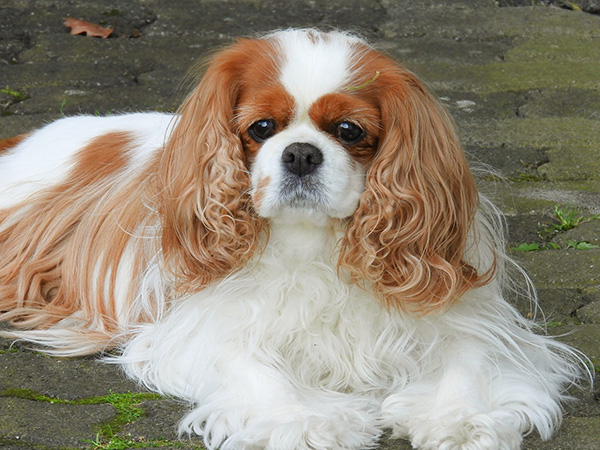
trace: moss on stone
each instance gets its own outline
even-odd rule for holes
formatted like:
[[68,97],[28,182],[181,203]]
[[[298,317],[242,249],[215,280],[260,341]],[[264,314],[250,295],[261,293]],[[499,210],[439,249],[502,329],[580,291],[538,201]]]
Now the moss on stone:
[[539,175],[550,181],[565,181],[600,180],[600,128],[597,121],[574,117],[546,117],[548,118],[510,119],[491,121],[485,123],[469,124],[464,125],[464,132],[471,140],[482,142],[489,146],[500,146],[510,142],[511,146],[544,148],[550,161],[538,168]]
[[14,388],[11,388],[0,391],[0,397],[10,397],[54,404],[83,405],[88,405],[109,404],[113,406],[117,413],[110,421],[99,426],[99,435],[103,437],[111,437],[125,425],[133,422],[143,417],[145,412],[138,406],[142,401],[155,400],[162,398],[159,394],[151,393],[116,393],[112,392],[108,395],[104,396],[96,396],[82,399],[68,400],[46,396],[30,389]]

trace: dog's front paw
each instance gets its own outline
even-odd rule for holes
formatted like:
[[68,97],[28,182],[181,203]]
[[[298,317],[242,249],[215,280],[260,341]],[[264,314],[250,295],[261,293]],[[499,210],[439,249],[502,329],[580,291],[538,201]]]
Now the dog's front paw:
[[426,450],[518,450],[522,441],[522,432],[529,430],[531,426],[526,417],[517,410],[510,408],[500,408],[493,410],[483,410],[469,403],[456,399],[444,405],[436,404],[438,398],[427,395],[427,386],[423,386],[418,389],[390,396],[383,402],[380,419],[383,427],[392,429],[392,437],[409,439],[415,449]]
[[332,449],[362,449],[374,446],[381,432],[377,425],[374,416],[356,410],[332,411],[318,411],[296,406],[274,411],[249,411],[214,409],[210,411],[202,407],[197,409],[184,418],[180,426],[180,431],[196,433],[203,436],[206,445],[209,449],[234,450],[273,450],[292,449],[297,450]]
[[[301,450],[328,449],[360,449],[372,447],[377,441],[380,430],[373,424],[373,420],[363,418],[356,414],[341,416],[335,415],[331,417],[321,413],[304,412],[292,419],[278,424],[269,430],[264,430],[263,436],[266,449],[274,450],[289,449]],[[232,449],[238,447],[233,445]]]
[[467,411],[461,411],[455,413],[426,418],[420,421],[412,421],[409,431],[411,443],[416,448],[424,450],[519,450],[522,439],[520,432],[513,426],[495,418],[493,414],[477,413],[471,413]]
[[180,432],[197,434],[202,436],[208,449],[235,450],[276,450],[291,449],[295,450],[360,449],[369,448],[375,445],[381,432],[374,414],[354,407],[313,409],[301,404],[290,404],[273,409],[227,408],[205,405],[190,412],[180,423]]

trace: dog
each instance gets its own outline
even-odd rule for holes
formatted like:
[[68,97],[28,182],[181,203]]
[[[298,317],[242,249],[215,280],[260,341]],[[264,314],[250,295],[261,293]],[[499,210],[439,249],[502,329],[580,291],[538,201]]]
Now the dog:
[[78,116],[60,119],[28,135],[5,141],[0,158],[0,319],[14,324],[4,335],[46,346],[49,353],[72,356],[118,349],[115,357],[129,376],[156,392],[188,401],[192,408],[179,425],[180,432],[201,435],[208,449],[353,449],[374,447],[385,430],[421,449],[519,449],[523,434],[536,430],[547,440],[560,423],[567,389],[586,376],[580,353],[544,335],[503,298],[512,286],[505,267],[513,264],[504,252],[503,229],[498,213],[479,192],[447,111],[416,76],[351,33],[290,29],[236,42],[211,58],[200,82],[176,114],[136,113],[103,117]]

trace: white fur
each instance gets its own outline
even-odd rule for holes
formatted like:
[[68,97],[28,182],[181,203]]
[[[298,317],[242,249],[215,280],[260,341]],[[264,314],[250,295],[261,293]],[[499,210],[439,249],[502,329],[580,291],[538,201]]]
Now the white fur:
[[136,145],[132,147],[132,157],[133,169],[140,161],[145,163],[153,152],[162,146],[173,119],[172,115],[157,113],[138,113],[125,115],[115,115],[106,117],[78,116],[61,119],[49,124],[38,130],[0,159],[0,209],[8,208],[23,201],[36,192],[62,182],[67,176],[74,163],[77,152],[97,136],[115,132],[129,132],[136,140]]
[[[316,129],[307,118],[306,110],[318,97],[341,86],[349,77],[349,46],[357,39],[335,32],[327,40],[309,39],[306,32],[290,31],[273,35],[285,51],[280,80],[297,101],[296,119],[289,127],[264,144],[251,169],[253,195],[263,179],[269,178],[258,213],[271,221],[271,235],[264,252],[256,255],[244,269],[201,291],[175,300],[166,298],[171,281],[163,273],[159,254],[151,264],[132,312],[122,311],[124,323],[138,311],[148,309],[155,321],[126,329],[130,338],[114,361],[122,364],[128,375],[154,390],[188,400],[194,407],[180,423],[180,431],[201,434],[208,448],[294,450],[323,449],[356,449],[374,446],[384,429],[392,429],[394,436],[408,438],[417,449],[478,450],[518,449],[522,434],[536,429],[547,439],[560,423],[564,389],[580,376],[580,357],[571,349],[541,334],[503,298],[503,288],[509,285],[502,265],[510,262],[503,252],[502,230],[480,214],[475,225],[469,261],[480,268],[487,268],[495,251],[499,259],[499,272],[489,285],[469,292],[447,312],[422,317],[384,308],[369,289],[356,288],[345,271],[337,269],[338,243],[344,230],[335,228],[326,218],[344,218],[353,212],[364,186],[364,169],[352,160],[335,141]],[[40,188],[61,181],[68,172],[75,152],[93,137],[107,132],[126,130],[136,134],[135,159],[142,165],[161,144],[173,117],[164,115],[138,114],[106,118],[66,118],[39,131],[0,160],[2,207],[16,203]],[[322,149],[325,163],[319,168],[320,201],[297,209],[280,201],[281,151],[292,142],[308,142]],[[22,337],[56,346],[71,339],[65,322],[48,331],[23,332]],[[126,268],[132,263],[125,256],[118,282],[127,285]],[[153,306],[148,293],[159,302]]]
[[503,299],[497,281],[469,293],[453,309],[442,315],[417,317],[386,310],[369,294],[338,275],[335,264],[337,236],[314,224],[285,224],[276,222],[266,252],[242,271],[208,289],[178,301],[161,323],[142,325],[119,359],[129,375],[161,393],[187,399],[197,406],[181,422],[180,431],[202,434],[209,448],[329,449],[366,447],[374,443],[385,427],[393,430],[394,436],[409,438],[418,449],[517,449],[521,441],[521,434],[537,428],[544,438],[549,438],[561,417],[562,388],[575,376],[577,356],[567,347],[535,333],[533,326]]
[[351,44],[360,42],[357,38],[341,32],[327,34],[313,33],[312,39],[308,38],[307,32],[303,30],[289,30],[272,36],[281,47],[285,58],[281,65],[280,74],[280,80],[285,89],[293,96],[298,106],[298,111],[307,111],[311,104],[320,97],[330,92],[334,92],[348,81],[351,74],[349,64],[351,57]]
[[[297,220],[298,214],[319,223],[326,223],[329,217],[344,218],[350,216],[357,207],[359,198],[364,189],[365,169],[355,162],[342,147],[306,119],[297,120],[285,129],[271,138],[263,145],[252,166],[251,177],[254,195],[260,182],[267,177],[270,181],[264,189],[264,197],[257,212],[264,217]],[[282,183],[285,173],[281,164],[281,155],[286,147],[294,142],[309,143],[320,149],[323,154],[323,162],[319,168],[318,180],[320,185],[314,189],[321,201],[304,208],[300,211],[286,203],[281,195]]]

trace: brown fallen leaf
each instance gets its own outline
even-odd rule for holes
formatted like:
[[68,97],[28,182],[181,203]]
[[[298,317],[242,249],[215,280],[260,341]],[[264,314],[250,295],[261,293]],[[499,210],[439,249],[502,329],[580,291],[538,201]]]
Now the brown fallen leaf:
[[98,25],[93,24],[79,19],[71,18],[65,18],[64,25],[72,30],[69,33],[74,35],[85,34],[86,36],[106,38],[110,36],[115,28],[104,28]]

